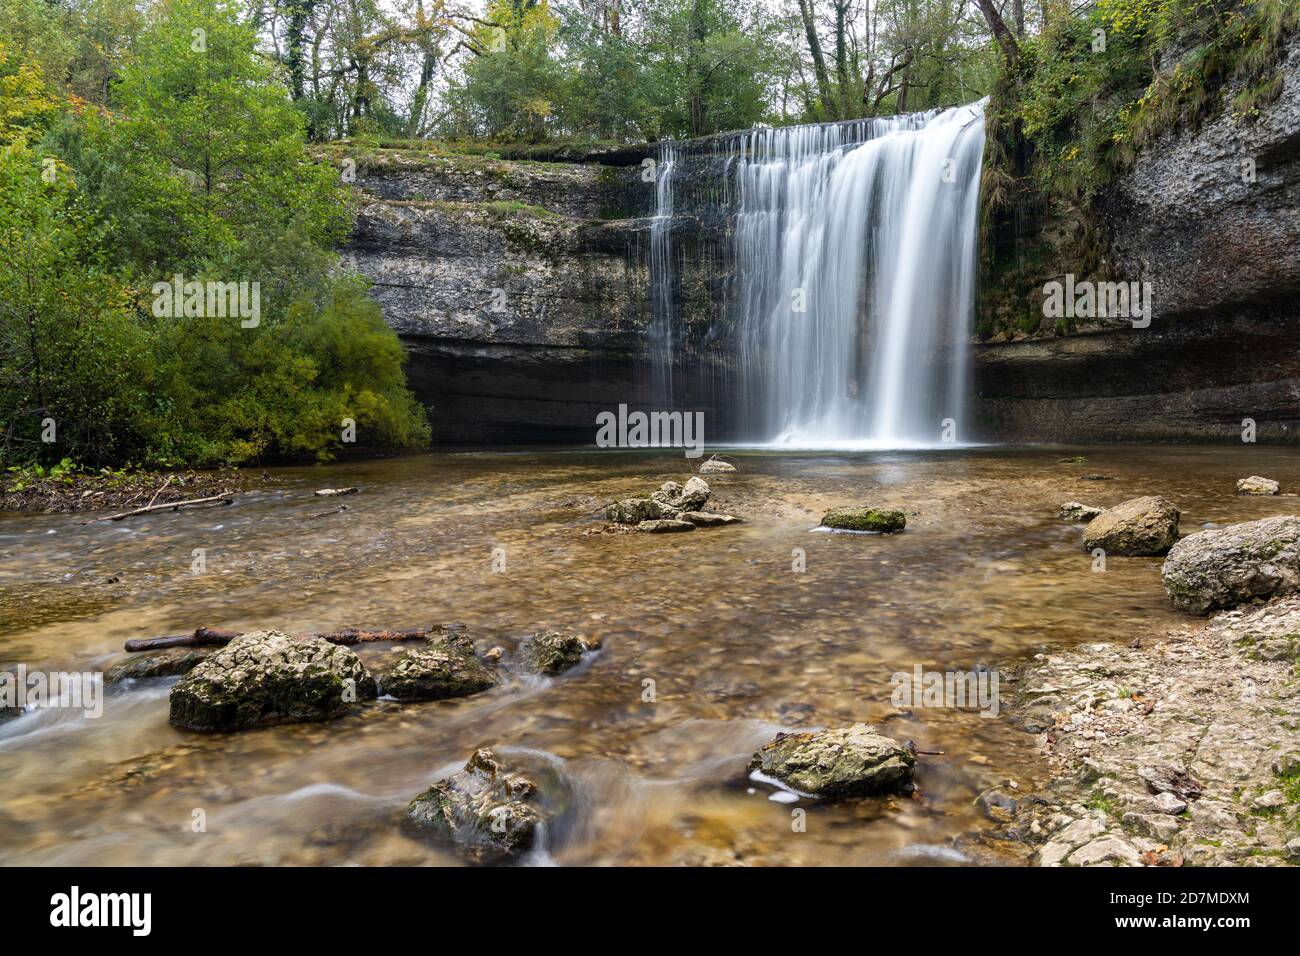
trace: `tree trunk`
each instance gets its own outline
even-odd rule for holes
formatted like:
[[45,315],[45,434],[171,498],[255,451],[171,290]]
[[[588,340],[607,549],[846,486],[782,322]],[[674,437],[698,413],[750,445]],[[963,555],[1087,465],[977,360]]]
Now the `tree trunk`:
[[975,0],[994,37],[1000,45],[1009,64],[1014,65],[1018,59],[1018,45],[1014,36],[1009,29],[994,4],[993,0]]
[[820,97],[825,111],[829,114],[827,118],[836,118],[836,113],[830,89],[830,79],[820,42],[816,29],[813,4],[814,0],[799,0],[799,5],[810,53],[812,59]]

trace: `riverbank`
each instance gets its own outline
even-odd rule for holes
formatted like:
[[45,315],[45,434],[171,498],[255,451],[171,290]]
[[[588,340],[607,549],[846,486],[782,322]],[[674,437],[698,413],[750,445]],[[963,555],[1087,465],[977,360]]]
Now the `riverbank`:
[[231,469],[216,471],[197,471],[115,470],[103,469],[98,471],[66,472],[37,478],[26,472],[0,475],[0,512],[15,512],[57,514],[103,511],[123,511],[155,504],[166,504],[265,487],[277,481],[268,472]]
[[1300,648],[1300,597],[1289,597],[1264,605],[1223,612],[1206,623],[1191,623],[1156,639],[1136,639],[1128,644],[1088,643],[1063,653],[1037,654],[1020,675],[1011,719],[1039,735],[1039,751],[1054,775],[1050,785],[1028,797],[996,790],[980,798],[987,814],[1006,823],[1002,836],[1033,848],[1029,861],[1041,865],[1278,865],[1300,861],[1300,687],[1296,663]]

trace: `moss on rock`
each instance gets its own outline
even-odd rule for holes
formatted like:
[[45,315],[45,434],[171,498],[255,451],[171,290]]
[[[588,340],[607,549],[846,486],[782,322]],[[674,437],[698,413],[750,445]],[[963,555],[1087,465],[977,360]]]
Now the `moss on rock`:
[[865,508],[846,508],[834,509],[826,513],[821,520],[821,526],[833,529],[886,533],[902,532],[906,525],[906,517],[902,511],[877,509]]

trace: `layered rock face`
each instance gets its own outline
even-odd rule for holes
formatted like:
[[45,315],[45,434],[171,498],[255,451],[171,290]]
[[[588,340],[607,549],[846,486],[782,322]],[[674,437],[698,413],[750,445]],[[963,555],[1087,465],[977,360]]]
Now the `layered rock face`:
[[1105,216],[1109,274],[1118,280],[1151,282],[1151,326],[1140,330],[1121,319],[1102,332],[977,346],[973,419],[980,438],[1079,441],[1130,440],[1241,440],[1244,418],[1255,421],[1258,441],[1300,442],[1300,36],[1288,40],[1282,94],[1249,122],[1234,117],[1231,101],[1239,90],[1231,85],[1223,94],[1223,106],[1198,129],[1169,132],[1142,155],[1108,195]]

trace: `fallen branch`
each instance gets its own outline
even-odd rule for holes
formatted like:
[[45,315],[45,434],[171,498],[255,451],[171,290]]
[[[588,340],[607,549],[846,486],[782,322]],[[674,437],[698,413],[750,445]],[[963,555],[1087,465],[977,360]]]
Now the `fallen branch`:
[[149,501],[147,506],[152,506],[156,501],[159,495],[171,484],[172,476],[168,476],[165,481],[154,494]]
[[204,504],[215,503],[230,504],[233,500],[233,493],[227,491],[214,496],[147,506],[116,514],[89,519],[82,524],[86,524],[106,520],[117,521],[130,517],[163,510],[177,510],[183,507]]
[[[193,634],[129,640],[125,642],[124,650],[128,652],[150,651],[176,647],[224,646],[248,631],[235,631],[198,627]],[[393,630],[368,630],[347,628],[335,631],[292,635],[295,639],[322,639],[331,643],[345,646],[372,642],[422,640],[427,639],[434,634],[435,628],[425,627]]]
[[348,507],[346,505],[342,505],[337,508],[325,511],[309,514],[308,518],[312,519],[319,518],[347,511]]

